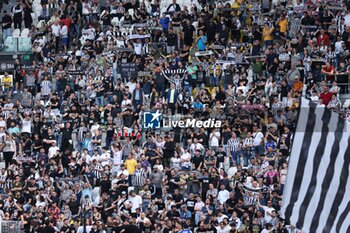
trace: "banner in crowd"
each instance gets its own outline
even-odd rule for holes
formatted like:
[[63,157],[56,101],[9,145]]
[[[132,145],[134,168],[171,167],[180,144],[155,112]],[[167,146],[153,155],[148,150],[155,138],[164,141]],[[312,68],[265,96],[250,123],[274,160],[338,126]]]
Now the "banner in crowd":
[[349,232],[350,206],[350,174],[349,170],[350,162],[350,129],[349,124],[336,113],[325,107],[321,107],[316,105],[310,101],[302,98],[301,106],[291,152],[281,211],[281,217],[306,233],[317,232],[337,233],[344,232]]
[[59,178],[59,181],[62,182],[75,182],[81,180],[85,179],[84,178],[84,176],[80,175],[79,176],[71,177]]
[[31,162],[34,160],[30,157],[23,156],[20,156],[13,158],[18,161],[24,163]]
[[122,63],[119,65],[120,71],[120,73],[123,79],[128,79],[139,76],[138,75],[138,72],[137,67],[135,63]]
[[143,35],[135,34],[131,34],[133,35],[129,35],[125,38],[127,38],[127,40],[140,39],[150,38],[152,36],[149,34]]
[[84,71],[80,70],[68,70],[67,73],[69,75],[83,75],[86,73]]
[[269,189],[267,188],[252,188],[246,185],[243,185],[242,188],[243,195],[244,205],[248,206],[255,205],[258,203],[259,199],[259,195],[262,193],[267,191]]
[[152,76],[150,75],[152,75],[150,71],[139,71],[138,73],[138,77]]
[[200,51],[195,53],[196,58],[197,57],[202,56],[209,56],[214,54],[213,51],[209,50],[207,51]]

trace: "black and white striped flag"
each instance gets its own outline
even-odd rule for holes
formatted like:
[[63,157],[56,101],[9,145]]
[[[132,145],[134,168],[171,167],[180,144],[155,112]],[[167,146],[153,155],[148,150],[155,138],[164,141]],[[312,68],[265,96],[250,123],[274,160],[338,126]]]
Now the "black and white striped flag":
[[317,106],[305,99],[302,100],[298,121],[290,158],[286,183],[281,211],[281,217],[306,233],[346,233],[350,232],[350,177],[349,172],[350,166],[350,131],[348,123],[337,114],[328,109]]
[[186,69],[168,69],[163,71],[162,71],[164,75],[173,75],[177,74],[181,75],[185,73],[186,73]]

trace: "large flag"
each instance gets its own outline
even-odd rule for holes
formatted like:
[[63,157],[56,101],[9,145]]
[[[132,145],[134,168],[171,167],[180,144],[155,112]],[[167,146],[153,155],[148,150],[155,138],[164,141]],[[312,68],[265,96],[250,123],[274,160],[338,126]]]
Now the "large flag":
[[289,164],[281,211],[281,217],[306,233],[350,233],[350,161],[350,132],[349,124],[337,114],[324,107],[316,106],[310,101],[302,99],[296,130],[294,137]]

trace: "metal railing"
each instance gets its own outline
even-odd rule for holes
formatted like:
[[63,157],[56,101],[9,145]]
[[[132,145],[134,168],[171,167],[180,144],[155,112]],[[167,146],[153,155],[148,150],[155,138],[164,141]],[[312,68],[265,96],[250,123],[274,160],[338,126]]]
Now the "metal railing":
[[8,221],[0,220],[0,233],[20,233],[24,232],[23,229],[23,225],[21,221]]

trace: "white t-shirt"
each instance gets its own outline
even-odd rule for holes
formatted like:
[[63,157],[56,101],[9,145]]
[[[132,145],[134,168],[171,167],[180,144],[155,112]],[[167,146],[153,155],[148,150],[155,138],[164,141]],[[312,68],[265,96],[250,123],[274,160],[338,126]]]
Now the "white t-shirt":
[[59,25],[52,24],[54,25],[51,26],[52,32],[56,37],[59,37],[60,36],[60,32],[61,26]]
[[123,151],[119,151],[114,153],[114,158],[113,165],[116,166],[120,166],[122,163],[122,157]]
[[261,141],[263,140],[264,136],[262,133],[263,132],[257,132],[253,134],[254,142],[254,146],[258,146],[261,145]]
[[99,129],[101,127],[97,124],[96,126],[95,124],[91,126],[91,133],[93,137],[95,135],[94,131]]
[[134,213],[135,213],[137,208],[140,208],[142,204],[142,200],[141,196],[137,195],[135,195],[135,197],[130,196],[128,200],[132,203],[132,205],[131,212]]
[[210,135],[211,139],[210,146],[219,146],[220,132],[214,131],[216,132],[211,133]]
[[202,151],[204,148],[202,144],[198,143],[196,144],[192,144],[190,148],[191,152],[194,153],[197,149]]
[[31,134],[31,130],[32,124],[31,120],[27,120],[23,119],[22,122],[22,132]]
[[181,159],[179,158],[172,157],[171,160],[172,168],[180,168]]
[[226,190],[223,190],[219,191],[218,196],[218,201],[221,203],[219,204],[224,204],[229,198],[229,191],[225,189]]
[[106,153],[102,153],[99,159],[100,161],[101,166],[103,167],[107,165],[109,165],[110,159],[110,154]]
[[347,14],[344,18],[345,22],[344,20],[344,24],[347,26],[350,26],[350,14]]
[[48,158],[50,159],[56,155],[56,153],[59,149],[59,147],[55,146],[53,147],[52,145],[49,149],[48,154]]
[[136,87],[136,83],[132,82],[129,82],[125,85],[129,87],[129,92],[132,94]]
[[266,213],[269,212],[271,214],[272,211],[275,210],[273,207],[263,206],[261,207],[264,209],[265,213],[265,220],[268,224],[272,219],[272,217]]
[[[191,154],[189,153],[185,153],[181,155],[182,166],[191,166],[191,160],[190,162],[191,158]],[[185,160],[189,160],[189,162],[185,162]]]
[[135,54],[140,55],[141,55],[142,48],[142,44],[140,43],[134,43],[134,48]]
[[343,41],[337,41],[335,44],[335,53],[338,54],[342,53],[344,50],[342,45]]

